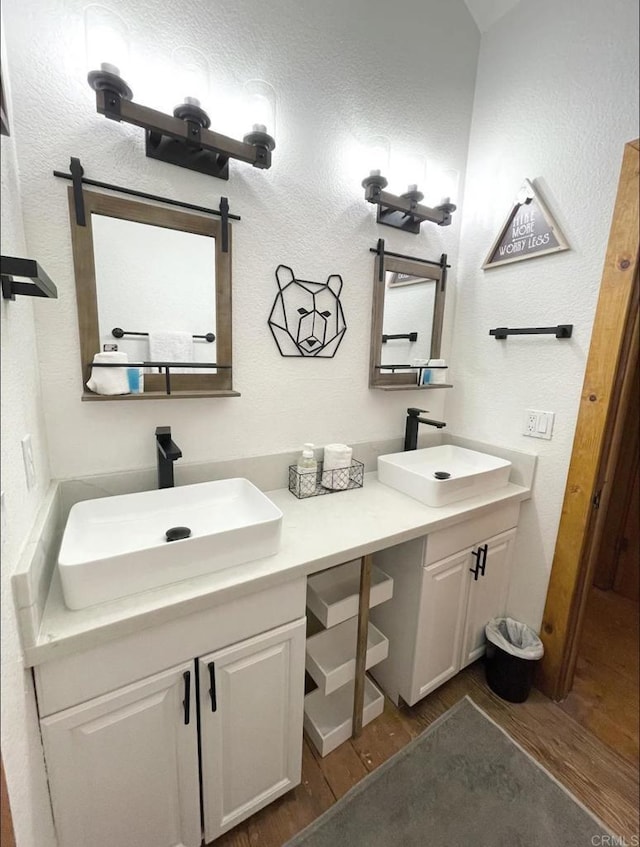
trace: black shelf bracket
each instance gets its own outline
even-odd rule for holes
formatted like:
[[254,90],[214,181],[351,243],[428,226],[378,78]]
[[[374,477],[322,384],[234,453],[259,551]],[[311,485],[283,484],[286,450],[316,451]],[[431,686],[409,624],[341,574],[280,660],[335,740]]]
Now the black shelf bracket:
[[489,334],[499,340],[505,339],[510,335],[523,335],[552,334],[559,339],[572,338],[573,324],[566,324],[552,327],[514,328],[500,327],[490,330]]
[[[3,299],[15,300],[16,295],[43,297],[53,299],[58,299],[57,287],[35,260],[4,256],[0,256],[0,268],[2,295]],[[18,277],[30,280],[29,282],[18,281],[13,277]]]

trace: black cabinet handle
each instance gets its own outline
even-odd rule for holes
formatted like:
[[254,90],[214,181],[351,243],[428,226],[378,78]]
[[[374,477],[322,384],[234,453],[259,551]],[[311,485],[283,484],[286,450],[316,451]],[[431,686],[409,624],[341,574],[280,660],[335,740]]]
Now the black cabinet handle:
[[481,562],[479,558],[478,568],[479,566],[480,576],[484,576],[485,574],[487,558],[488,548],[488,544],[484,544],[480,549],[479,547],[479,552],[482,552]]
[[191,693],[190,678],[191,674],[189,670],[183,673],[184,687],[184,698],[183,702],[184,714],[184,724],[187,725],[190,723],[190,703]]
[[211,661],[208,665],[210,683],[210,687],[209,692],[211,700],[211,711],[216,713],[217,707],[216,682],[215,679],[215,663]]
[[478,580],[479,576],[484,576],[485,574],[488,549],[488,544],[483,544],[485,545],[479,546],[477,550],[472,551],[472,555],[476,560],[475,567],[469,569],[474,575],[474,581]]
[[475,568],[471,568],[468,570],[474,574],[474,581],[478,580],[479,573],[481,569],[481,565],[480,565],[482,553],[482,549],[480,546],[477,550],[472,551],[472,555],[476,560]]

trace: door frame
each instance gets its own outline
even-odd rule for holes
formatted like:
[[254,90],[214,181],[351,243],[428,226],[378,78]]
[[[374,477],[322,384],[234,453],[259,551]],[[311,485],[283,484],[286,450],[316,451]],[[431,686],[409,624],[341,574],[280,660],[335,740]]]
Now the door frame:
[[541,631],[545,653],[538,670],[536,685],[551,699],[560,700],[566,697],[572,686],[587,597],[590,588],[612,474],[619,450],[625,406],[633,389],[633,355],[637,356],[638,342],[639,178],[640,141],[636,139],[625,145],[616,199],[581,396],[578,417]]

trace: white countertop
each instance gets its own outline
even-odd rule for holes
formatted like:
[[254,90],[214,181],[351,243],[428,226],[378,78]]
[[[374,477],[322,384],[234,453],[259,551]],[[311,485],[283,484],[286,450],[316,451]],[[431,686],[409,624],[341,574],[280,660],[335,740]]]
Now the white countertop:
[[118,638],[221,604],[235,598],[301,577],[421,536],[476,516],[498,504],[527,500],[531,494],[529,488],[510,483],[505,487],[492,492],[438,508],[430,508],[378,482],[376,473],[365,474],[364,488],[298,500],[286,488],[265,493],[283,511],[282,544],[276,555],[82,610],[71,611],[64,604],[58,573],[55,568],[37,640],[34,645],[25,649],[25,663],[31,666],[88,649]]

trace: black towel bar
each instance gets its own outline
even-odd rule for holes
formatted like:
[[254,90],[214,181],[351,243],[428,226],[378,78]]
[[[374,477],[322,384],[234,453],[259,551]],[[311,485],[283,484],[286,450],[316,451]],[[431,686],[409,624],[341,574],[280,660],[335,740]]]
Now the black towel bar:
[[[149,337],[149,332],[142,332],[126,331],[119,327],[112,328],[112,335],[116,338],[121,338],[126,335],[135,336],[140,336]],[[203,335],[195,335],[191,336],[195,339],[201,339],[213,344],[215,340],[215,335],[212,333],[208,333]]]
[[497,339],[506,339],[508,335],[554,334],[557,339],[571,338],[573,328],[573,324],[565,324],[552,327],[514,328],[501,327],[489,330],[489,334]]

